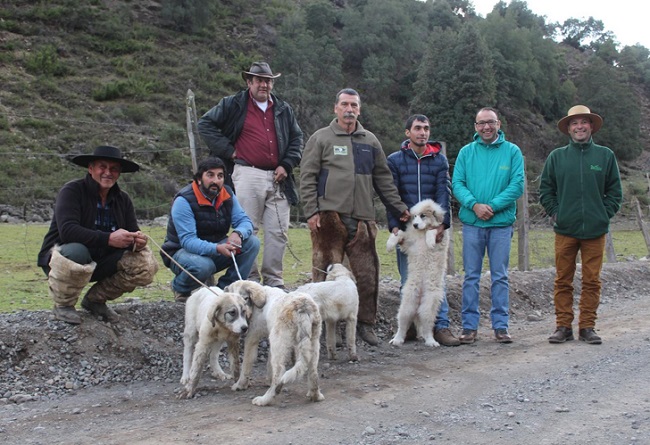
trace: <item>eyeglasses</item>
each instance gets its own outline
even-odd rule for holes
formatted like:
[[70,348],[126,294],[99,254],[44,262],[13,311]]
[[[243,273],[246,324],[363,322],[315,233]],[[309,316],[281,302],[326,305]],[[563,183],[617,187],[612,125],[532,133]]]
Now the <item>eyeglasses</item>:
[[491,127],[495,127],[499,121],[497,120],[490,120],[486,121],[483,121],[475,122],[475,125],[478,127],[483,127],[487,125],[487,126]]

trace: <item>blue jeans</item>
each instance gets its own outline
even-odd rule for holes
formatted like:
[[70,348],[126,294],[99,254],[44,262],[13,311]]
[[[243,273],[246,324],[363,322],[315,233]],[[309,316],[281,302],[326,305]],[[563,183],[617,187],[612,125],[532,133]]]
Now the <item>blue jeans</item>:
[[465,274],[462,290],[462,325],[463,329],[477,330],[480,318],[479,305],[479,290],[483,261],[486,251],[488,256],[491,276],[491,307],[490,316],[493,329],[507,329],[509,320],[509,292],[508,273],[511,242],[514,230],[512,226],[505,227],[483,228],[464,224],[462,229],[463,239],[463,250],[462,255]]
[[[215,251],[213,255],[205,256],[189,253],[184,249],[180,249],[173,256],[174,260],[200,281],[204,283],[217,272],[227,269],[226,273],[218,279],[217,286],[222,289],[235,281],[239,280],[232,258],[221,255]],[[235,257],[242,279],[247,279],[260,248],[260,240],[253,235],[242,242],[242,252]],[[182,293],[188,293],[201,286],[197,282],[174,263],[172,262],[169,269],[177,276],[172,281],[172,288],[176,291]],[[221,242],[227,242],[226,238]]]
[[[443,291],[443,299],[435,321],[435,330],[444,329],[449,327],[449,323],[448,314],[449,308],[446,296],[446,287]],[[406,254],[402,253],[398,245],[396,250],[397,258],[397,264],[401,279],[400,294],[401,299],[401,290],[406,282],[408,277],[408,257]]]

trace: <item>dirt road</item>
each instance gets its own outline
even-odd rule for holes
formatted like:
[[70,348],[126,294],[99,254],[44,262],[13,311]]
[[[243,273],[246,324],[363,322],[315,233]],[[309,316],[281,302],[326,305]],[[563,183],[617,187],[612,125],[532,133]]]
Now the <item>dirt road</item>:
[[389,346],[386,337],[377,348],[359,348],[360,363],[347,363],[344,350],[335,364],[321,357],[320,370],[324,402],[312,403],[305,400],[306,382],[290,384],[269,408],[252,406],[251,399],[265,391],[264,363],[257,362],[252,387],[244,392],[231,392],[229,382],[214,382],[206,372],[201,382],[199,397],[191,400],[176,400],[177,380],[145,381],[95,386],[55,399],[0,405],[0,441],[6,444],[397,444],[443,443],[454,444],[650,444],[650,322],[650,298],[646,283],[641,284],[641,293],[626,276],[617,272],[621,282],[616,295],[610,287],[599,312],[598,332],[603,338],[603,345],[590,345],[577,341],[552,346],[545,340],[555,325],[552,313],[544,310],[539,317],[519,317],[510,324],[515,342],[509,345],[496,344],[487,328],[479,331],[480,341],[473,345],[430,349],[419,343],[407,343],[401,348]]

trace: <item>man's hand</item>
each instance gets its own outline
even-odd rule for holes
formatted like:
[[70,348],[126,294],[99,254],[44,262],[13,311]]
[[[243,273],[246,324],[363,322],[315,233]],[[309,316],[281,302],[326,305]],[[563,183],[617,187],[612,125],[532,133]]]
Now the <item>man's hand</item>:
[[274,182],[279,183],[286,179],[288,175],[287,172],[283,166],[279,166],[275,169],[274,176]]
[[478,218],[484,221],[486,221],[493,217],[494,215],[493,209],[489,206],[490,205],[477,203],[473,207],[473,209],[472,209]]
[[444,234],[445,228],[443,225],[439,225],[435,230],[436,230],[436,243],[438,243],[442,242]]
[[135,251],[139,251],[146,247],[148,241],[148,237],[140,231],[136,231],[138,232],[135,232],[134,241],[134,249]]
[[320,223],[320,217],[319,213],[316,213],[310,217],[307,221],[310,231],[318,231],[321,226]]
[[217,244],[216,250],[219,254],[230,257],[232,252],[236,255],[241,254],[242,240],[238,233],[232,232],[228,237],[226,241],[222,243]]
[[108,246],[116,248],[123,249],[131,247],[135,244],[137,250],[144,248],[146,246],[147,240],[146,236],[140,232],[130,232],[124,229],[119,229],[109,235],[109,239]]
[[411,215],[408,209],[404,211],[400,217],[400,221],[402,222],[406,222],[410,220],[411,216]]

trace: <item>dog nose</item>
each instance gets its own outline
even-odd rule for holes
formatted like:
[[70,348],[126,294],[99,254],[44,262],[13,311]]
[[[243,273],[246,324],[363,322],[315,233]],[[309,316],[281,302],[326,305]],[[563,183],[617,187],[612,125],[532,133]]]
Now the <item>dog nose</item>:
[[242,325],[241,331],[243,332],[247,332],[248,328],[248,326],[244,325],[243,327]]

